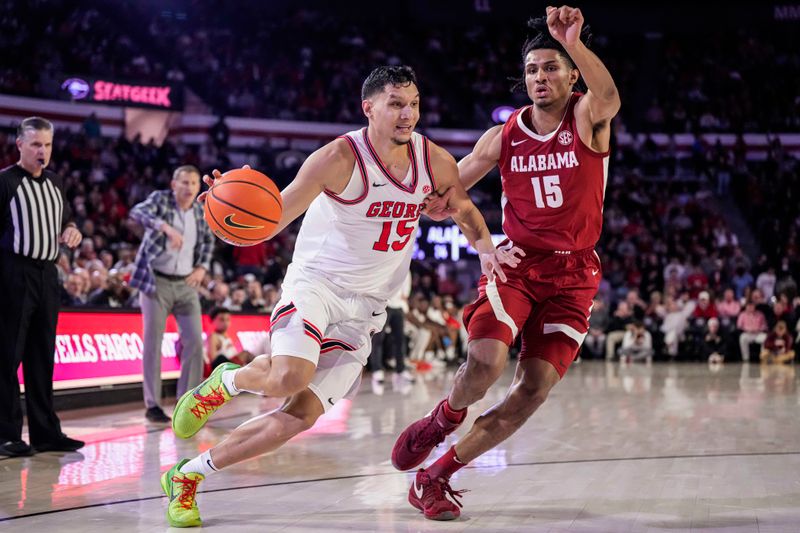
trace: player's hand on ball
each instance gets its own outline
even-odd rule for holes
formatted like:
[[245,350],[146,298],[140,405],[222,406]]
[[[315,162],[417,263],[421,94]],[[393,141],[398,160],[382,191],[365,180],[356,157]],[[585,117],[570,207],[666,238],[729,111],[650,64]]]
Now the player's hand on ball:
[[[214,185],[215,181],[216,180],[221,178],[222,174],[217,168],[212,171],[212,176],[204,175],[202,179],[205,184],[210,188]],[[197,201],[204,202],[206,197],[208,193],[207,189],[198,196]],[[241,169],[249,169],[252,168],[248,165],[244,165]]]

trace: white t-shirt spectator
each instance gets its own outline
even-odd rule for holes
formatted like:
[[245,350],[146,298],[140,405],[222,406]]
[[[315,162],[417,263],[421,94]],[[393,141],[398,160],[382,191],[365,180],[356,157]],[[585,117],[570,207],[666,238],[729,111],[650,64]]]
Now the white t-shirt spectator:
[[761,290],[764,296],[765,300],[769,301],[773,297],[776,283],[776,277],[774,271],[770,270],[760,273],[756,280],[756,287]]

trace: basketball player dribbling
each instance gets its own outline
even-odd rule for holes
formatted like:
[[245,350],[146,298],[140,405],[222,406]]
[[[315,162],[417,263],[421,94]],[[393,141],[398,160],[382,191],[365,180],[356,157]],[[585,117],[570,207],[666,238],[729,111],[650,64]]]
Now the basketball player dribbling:
[[178,528],[202,525],[195,498],[198,484],[209,475],[231,465],[279,448],[292,437],[312,427],[318,418],[342,398],[354,393],[371,348],[370,336],[384,327],[387,300],[401,286],[409,270],[414,238],[424,200],[432,192],[455,188],[448,195],[460,211],[454,220],[479,253],[482,272],[488,279],[506,278],[499,263],[516,266],[518,250],[496,250],[484,220],[458,181],[458,169],[452,156],[413,130],[419,118],[420,97],[413,69],[406,67],[379,67],[368,76],[362,87],[362,108],[369,121],[367,128],[347,133],[311,154],[291,184],[282,192],[283,212],[274,235],[305,212],[281,296],[271,316],[271,356],[260,356],[242,369],[231,363],[220,364],[204,383],[180,398],[173,415],[173,432],[184,439],[194,435],[219,407],[243,391],[288,399],[281,409],[247,420],[218,445],[193,459],[180,461],[163,475],[160,482],[170,501],[167,513],[169,524]]
[[[457,470],[510,437],[542,405],[552,387],[565,375],[588,331],[592,299],[601,280],[601,265],[594,248],[600,234],[609,155],[610,123],[621,106],[613,78],[600,60],[581,40],[584,19],[579,9],[547,7],[545,17],[528,22],[538,33],[523,46],[524,82],[532,104],[515,111],[506,123],[492,128],[479,139],[472,153],[459,162],[460,182],[469,189],[496,165],[501,169],[503,196],[503,230],[509,240],[498,247],[518,246],[526,253],[520,265],[508,272],[507,280],[480,279],[478,299],[464,310],[464,321],[469,333],[468,360],[458,371],[450,393],[427,416],[410,425],[398,438],[392,452],[392,464],[401,471],[416,468],[465,418],[468,406],[480,400],[504,371],[510,346],[518,335],[523,343],[513,383],[505,398],[480,416],[465,436],[427,468],[418,470],[409,493],[409,502],[431,520],[449,520],[459,517],[461,491],[452,490],[448,480]],[[457,207],[432,199],[428,205],[431,218],[441,218],[457,212]],[[581,76],[589,90],[583,94],[572,89]]]

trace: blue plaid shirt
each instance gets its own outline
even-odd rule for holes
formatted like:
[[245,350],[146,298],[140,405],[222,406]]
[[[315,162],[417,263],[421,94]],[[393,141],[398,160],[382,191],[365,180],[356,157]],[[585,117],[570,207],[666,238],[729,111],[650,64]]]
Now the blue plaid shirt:
[[[151,260],[166,250],[168,240],[165,234],[159,229],[164,222],[172,226],[178,209],[172,190],[162,190],[151,193],[147,199],[133,207],[130,213],[131,218],[142,224],[146,230],[137,254],[135,264],[135,270],[131,278],[129,285],[140,290],[148,295],[153,295],[156,289],[154,273],[151,264]],[[197,232],[197,239],[194,249],[194,266],[209,270],[214,241],[214,236],[204,219],[202,205],[198,202],[193,202],[192,209],[195,217]]]

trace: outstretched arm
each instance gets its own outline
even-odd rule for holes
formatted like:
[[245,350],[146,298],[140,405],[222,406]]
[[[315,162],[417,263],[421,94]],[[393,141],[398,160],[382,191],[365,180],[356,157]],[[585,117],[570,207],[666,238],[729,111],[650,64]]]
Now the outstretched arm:
[[[458,162],[458,179],[464,190],[468,190],[484,177],[499,161],[501,149],[502,131],[503,126],[499,125],[491,128],[484,133],[476,144],[471,153]],[[449,189],[441,184],[441,180],[437,180],[440,184],[438,191],[426,198],[426,209],[422,212],[434,220],[440,221],[457,214],[457,210],[450,200],[456,191],[454,188]]]
[[[552,36],[562,44],[580,72],[587,86],[588,90],[576,106],[576,118],[586,120],[593,130],[607,130],[611,119],[618,113],[621,103],[617,89],[612,76],[598,56],[588,49],[579,37],[584,23],[584,19],[580,9],[564,6],[557,8],[551,6],[546,8],[548,28]],[[594,143],[597,150],[605,152],[609,140],[600,138]]]
[[491,235],[483,217],[466,192],[459,178],[458,168],[453,157],[443,149],[431,143],[431,165],[440,190],[448,190],[450,208],[454,211],[452,217],[470,243],[479,253],[482,271],[491,282],[496,274],[505,283],[506,277],[500,265],[501,262],[513,267],[517,266],[519,259],[514,255],[518,253],[524,255],[523,251],[515,247],[509,251],[497,250],[491,239]]

